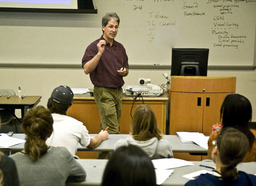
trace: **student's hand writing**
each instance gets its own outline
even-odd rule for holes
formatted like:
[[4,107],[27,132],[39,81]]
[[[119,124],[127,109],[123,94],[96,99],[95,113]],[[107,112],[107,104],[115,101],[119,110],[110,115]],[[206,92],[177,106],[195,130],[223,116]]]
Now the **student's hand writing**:
[[99,137],[100,135],[102,139],[105,140],[108,138],[108,132],[106,131],[101,130],[99,133]]

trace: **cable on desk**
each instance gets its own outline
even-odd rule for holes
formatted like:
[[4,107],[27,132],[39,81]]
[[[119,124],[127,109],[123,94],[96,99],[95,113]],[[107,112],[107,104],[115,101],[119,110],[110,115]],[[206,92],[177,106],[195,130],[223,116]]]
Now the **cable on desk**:
[[[137,93],[135,97],[131,97],[133,98],[133,102],[130,110],[130,116],[132,119],[133,115],[132,117],[132,112],[134,104],[139,96],[140,97],[142,98],[143,105],[144,104],[144,100],[142,95],[140,94],[142,93],[138,93],[138,95]],[[134,95],[133,91],[132,94],[133,95]]]

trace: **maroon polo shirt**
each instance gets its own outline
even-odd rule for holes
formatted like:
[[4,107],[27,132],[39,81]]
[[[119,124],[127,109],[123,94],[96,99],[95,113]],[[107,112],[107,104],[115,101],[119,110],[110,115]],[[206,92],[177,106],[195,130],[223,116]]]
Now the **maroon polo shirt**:
[[[90,73],[90,78],[94,86],[100,87],[111,88],[118,88],[122,87],[124,83],[123,76],[120,76],[117,71],[118,70],[123,67],[129,69],[128,61],[128,57],[126,53],[125,49],[122,44],[114,40],[112,47],[108,42],[98,64],[94,71]],[[97,44],[100,40],[105,39],[102,37],[95,41],[90,44],[85,51],[85,53],[82,59],[82,67],[89,61],[98,53]]]

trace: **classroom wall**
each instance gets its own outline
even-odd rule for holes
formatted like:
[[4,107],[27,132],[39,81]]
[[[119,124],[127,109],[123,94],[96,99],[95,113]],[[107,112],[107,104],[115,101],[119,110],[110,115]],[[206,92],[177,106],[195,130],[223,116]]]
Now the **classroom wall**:
[[[20,85],[22,89],[22,94],[27,95],[41,95],[42,97],[40,104],[46,106],[49,97],[51,93],[54,88],[60,85],[68,85],[72,88],[91,88],[93,87],[90,81],[89,76],[84,74],[83,70],[79,68],[75,69],[58,69],[46,68],[42,69],[38,68],[0,68],[0,78],[1,76],[0,87],[3,88],[10,88],[17,91]],[[208,76],[233,76],[237,77],[237,87],[236,92],[242,94],[248,98],[251,102],[253,107],[253,121],[256,121],[256,70],[236,70],[238,71],[230,70],[208,70]],[[160,85],[166,81],[162,74],[165,72],[170,74],[170,70],[145,70],[141,69],[139,70],[131,69],[129,75],[125,79],[127,85],[131,85],[138,84],[138,78],[150,78],[152,83]]]
[[[118,34],[116,39],[124,45],[129,56],[130,64],[141,65],[152,65],[156,64],[165,65],[171,65],[172,48],[210,48],[209,65],[246,66],[250,66],[255,65],[254,54],[255,45],[256,9],[256,0],[245,1],[231,0],[226,1],[220,0],[144,0],[93,0],[98,13],[96,14],[41,13],[15,12],[0,12],[0,62],[11,64],[44,64],[51,65],[56,64],[61,65],[65,64],[74,65],[78,65],[85,48],[88,45],[102,34],[101,28],[101,18],[107,12],[117,12],[121,20]],[[10,51],[15,55],[10,55]]]

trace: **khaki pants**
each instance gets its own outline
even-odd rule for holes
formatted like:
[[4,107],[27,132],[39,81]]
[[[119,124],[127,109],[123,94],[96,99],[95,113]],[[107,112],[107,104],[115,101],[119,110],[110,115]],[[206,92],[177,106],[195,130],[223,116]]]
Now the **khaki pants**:
[[108,132],[111,134],[119,134],[120,132],[120,128],[119,124],[121,115],[122,101],[122,95],[123,93],[122,88],[118,89],[114,89],[99,87],[94,87],[94,96],[97,106],[99,110],[101,121],[101,129],[104,130],[108,125]]
[[[99,87],[94,87],[94,96],[97,106],[99,110],[101,121],[101,129],[104,130],[107,126],[109,127],[107,131],[111,134],[119,134],[120,132],[120,126],[119,124],[121,115],[122,97],[123,92],[121,88],[119,89],[114,89]],[[104,152],[99,152],[97,158],[100,159],[109,159],[111,153],[107,151],[102,151]]]

